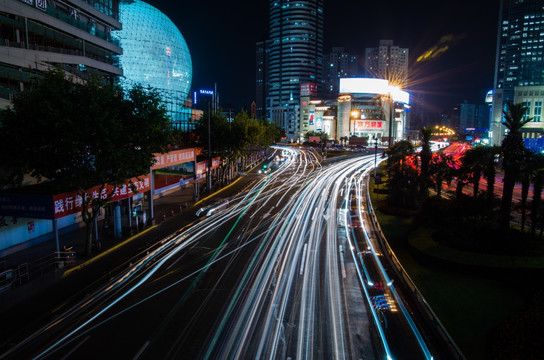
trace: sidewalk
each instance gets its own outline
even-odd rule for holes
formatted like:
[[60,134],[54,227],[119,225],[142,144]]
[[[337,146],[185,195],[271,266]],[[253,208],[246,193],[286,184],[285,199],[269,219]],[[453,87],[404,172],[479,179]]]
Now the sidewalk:
[[[32,246],[25,249],[0,258],[0,272],[9,269],[16,269],[20,266],[26,267],[26,272],[33,268],[38,273],[31,277],[24,277],[16,282],[12,288],[0,290],[0,315],[11,307],[57,283],[60,279],[109,253],[123,247],[126,252],[135,251],[131,256],[137,255],[137,243],[151,242],[146,237],[160,238],[166,234],[173,233],[183,225],[187,224],[197,219],[195,214],[200,205],[213,202],[220,198],[231,196],[237,192],[248,180],[243,177],[239,177],[230,184],[217,190],[213,194],[207,197],[203,195],[202,199],[196,202],[193,198],[193,186],[182,188],[178,186],[165,191],[154,198],[154,209],[155,225],[148,226],[133,234],[125,234],[121,240],[115,240],[110,236],[105,235],[101,222],[98,227],[102,245],[100,251],[94,249],[91,258],[84,256],[86,236],[86,226],[59,235],[59,243],[60,249],[73,249],[75,255],[59,263],[55,256],[56,246],[54,238]],[[135,245],[129,246],[130,242]]]

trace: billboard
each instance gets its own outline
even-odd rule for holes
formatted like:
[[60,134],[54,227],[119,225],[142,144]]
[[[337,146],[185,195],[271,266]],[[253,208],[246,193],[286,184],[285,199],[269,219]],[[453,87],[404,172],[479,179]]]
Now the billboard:
[[[76,191],[73,191],[64,193],[51,195],[0,194],[0,215],[29,218],[46,219],[55,219],[81,212],[83,208],[83,197]],[[88,198],[100,198],[104,199],[113,191],[113,197],[109,200],[112,202],[128,198],[135,194],[129,185],[131,181],[136,187],[138,193],[149,191],[151,187],[150,174],[143,176],[135,177],[116,187],[112,185],[107,185],[104,189],[100,190],[100,186],[96,186],[84,192]]]
[[[130,185],[130,181],[136,188],[136,193],[140,193],[151,190],[150,174],[133,178],[118,186],[111,185],[107,185],[101,190],[99,185],[85,191],[86,196],[92,199],[100,198],[105,199],[113,190],[113,196],[109,202],[113,202],[125,199],[136,194],[134,193]],[[83,207],[83,197],[75,191],[53,195],[53,211],[54,219],[56,219],[82,211]]]
[[370,78],[340,78],[340,93],[355,93],[368,94],[391,95],[394,101],[400,103],[409,104],[409,93],[401,90],[398,86],[391,85],[387,80]]
[[300,85],[300,90],[301,96],[317,96],[318,90],[317,92],[318,88],[317,84],[313,83],[304,83]]
[[171,151],[167,153],[163,154],[155,154],[155,163],[152,167],[152,170],[180,164],[187,162],[195,161],[195,149],[186,149]]
[[355,121],[355,130],[356,132],[360,132],[366,130],[380,130],[384,128],[384,121],[364,120],[359,120]]

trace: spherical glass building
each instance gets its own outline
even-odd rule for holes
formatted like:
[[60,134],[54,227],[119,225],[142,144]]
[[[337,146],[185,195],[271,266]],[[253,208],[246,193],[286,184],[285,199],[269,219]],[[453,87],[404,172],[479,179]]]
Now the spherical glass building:
[[139,84],[157,89],[160,93],[164,103],[174,123],[182,121],[187,115],[188,109],[183,109],[190,90],[192,75],[192,63],[188,47],[181,33],[174,23],[164,14],[152,6],[142,1],[121,0],[119,14],[122,29],[114,34],[119,40],[124,53],[120,57],[120,64],[124,74],[123,85],[129,87]]

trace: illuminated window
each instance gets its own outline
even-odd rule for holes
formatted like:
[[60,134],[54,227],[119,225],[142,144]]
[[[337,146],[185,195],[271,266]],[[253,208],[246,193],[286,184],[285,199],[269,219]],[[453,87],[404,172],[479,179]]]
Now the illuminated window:
[[540,122],[541,120],[541,116],[543,100],[537,100],[535,101],[534,112],[534,117],[533,121],[536,122]]

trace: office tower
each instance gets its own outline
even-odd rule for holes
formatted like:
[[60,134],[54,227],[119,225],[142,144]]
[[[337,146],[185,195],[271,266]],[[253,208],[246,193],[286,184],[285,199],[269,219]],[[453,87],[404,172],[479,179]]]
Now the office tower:
[[398,46],[394,46],[392,40],[380,40],[378,48],[366,48],[365,53],[365,67],[366,75],[372,77],[389,80],[393,84],[402,87],[406,85],[408,81],[408,72],[409,52],[407,48],[401,48]]
[[122,51],[117,41],[112,35],[112,30],[121,29],[121,24],[118,20],[119,0],[108,1],[98,0],[32,1],[4,0],[0,9],[0,24],[3,40],[0,50],[0,107],[8,106],[13,95],[27,88],[32,78],[39,77],[41,72],[56,68],[60,68],[71,75],[84,80],[96,74],[112,81],[122,74],[122,70],[117,66],[118,56]]
[[256,109],[256,115],[258,119],[266,118],[266,109],[265,102],[267,94],[267,90],[266,69],[266,60],[267,42],[263,41],[256,44]]
[[459,132],[462,134],[466,133],[468,129],[477,129],[482,130],[486,129],[489,121],[489,109],[487,105],[483,104],[471,104],[467,102],[469,101],[465,101],[460,104],[460,117]]
[[270,0],[269,5],[269,38],[263,51],[265,55],[264,76],[266,97],[265,101],[266,117],[270,121],[285,129],[288,141],[296,139],[299,127],[300,97],[300,86],[307,83],[322,85],[323,38],[324,16],[323,10],[324,0],[291,1],[287,0]]
[[500,6],[496,54],[494,88],[492,117],[491,121],[492,139],[493,144],[499,145],[505,134],[505,129],[502,125],[502,113],[506,108],[506,103],[515,101],[515,88],[522,86],[544,86],[544,63],[543,58],[544,36],[544,2],[540,0],[501,0]]
[[362,68],[359,63],[359,55],[350,54],[344,47],[333,47],[331,53],[325,54],[323,62],[323,69],[324,85],[322,93],[323,97],[332,98],[338,96],[340,78],[358,77],[362,76]]

